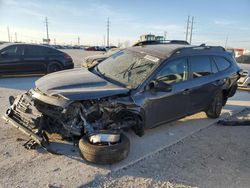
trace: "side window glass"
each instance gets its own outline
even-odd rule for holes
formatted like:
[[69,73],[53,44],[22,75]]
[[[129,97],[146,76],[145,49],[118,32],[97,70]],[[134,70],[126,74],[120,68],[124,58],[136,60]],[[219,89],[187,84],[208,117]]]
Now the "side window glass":
[[230,66],[230,62],[225,59],[226,58],[215,56],[217,57],[214,57],[215,62],[220,72],[221,71],[222,71],[226,69]]
[[212,69],[212,73],[217,73],[218,71],[218,69],[214,61],[211,62]]
[[188,76],[187,59],[185,58],[180,58],[182,59],[177,59],[170,62],[166,64],[166,66],[157,74],[156,79],[160,81],[162,81],[168,84],[172,84],[177,83],[182,81],[187,80]]
[[9,47],[5,50],[1,53],[3,53],[7,54],[9,56],[14,56],[19,54],[19,52],[17,46],[12,46],[10,47]]
[[33,56],[31,57],[36,56],[41,56],[45,55],[46,52],[45,52],[44,48],[40,47],[28,46],[25,48],[25,55],[28,56]]
[[193,78],[198,78],[200,77],[209,75],[213,73],[211,67],[212,69],[210,59],[208,56],[192,56],[194,57],[190,57],[190,70]]

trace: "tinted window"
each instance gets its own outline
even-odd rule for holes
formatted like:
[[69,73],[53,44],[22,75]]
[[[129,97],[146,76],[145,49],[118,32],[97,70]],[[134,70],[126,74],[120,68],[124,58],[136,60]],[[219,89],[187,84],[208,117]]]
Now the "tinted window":
[[230,66],[230,62],[225,59],[226,58],[220,57],[214,57],[215,62],[220,72],[221,71],[222,71],[226,69]]
[[211,69],[211,65],[210,58],[207,56],[193,56],[195,57],[190,57],[190,70],[193,78],[196,78],[209,75],[213,73]]
[[164,82],[168,84],[170,84],[177,83],[182,81],[187,80],[188,75],[187,60],[186,58],[180,58],[182,59],[177,59],[170,62],[157,74],[156,79]]
[[43,56],[47,54],[47,52],[46,48],[41,47],[37,46],[26,46],[25,49],[25,55],[28,56]]
[[214,61],[211,62],[212,69],[212,73],[217,73],[218,72],[218,68]]
[[4,51],[3,49],[2,53],[6,53],[8,56],[12,56],[21,55],[22,53],[22,48],[19,46],[9,46],[11,47],[7,47]]

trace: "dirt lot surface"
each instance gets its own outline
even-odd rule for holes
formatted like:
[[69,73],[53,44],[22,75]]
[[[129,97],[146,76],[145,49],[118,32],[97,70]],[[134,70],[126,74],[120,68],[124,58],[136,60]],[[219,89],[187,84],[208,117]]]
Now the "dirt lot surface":
[[[250,188],[250,134],[250,126],[220,126],[215,124],[198,132],[161,151],[158,153],[128,168],[121,170],[106,177],[100,177],[85,187],[158,187],[181,188],[196,187],[221,188],[219,187],[232,188],[243,188],[241,187]],[[246,119],[250,120],[250,110],[246,110],[230,119]]]
[[[80,186],[93,187],[183,187],[191,186],[206,187],[248,187],[249,183],[246,177],[250,177],[249,166],[250,168],[249,153],[249,127],[221,127],[213,125],[218,120],[207,119],[204,113],[199,113],[182,119],[147,131],[143,137],[138,137],[132,132],[127,133],[131,142],[131,149],[128,158],[116,164],[103,166],[90,164],[86,162],[79,156],[77,147],[75,147],[70,143],[64,143],[52,142],[51,148],[64,155],[53,155],[41,149],[37,150],[27,150],[22,146],[29,138],[0,119],[0,187],[76,187]],[[19,94],[30,88],[34,87],[34,82],[40,77],[26,77],[24,78],[0,78],[0,116],[2,116],[8,106],[8,96]],[[228,117],[241,111],[246,107],[250,107],[250,93],[246,91],[237,91],[236,95],[229,100],[222,113],[222,118]],[[72,51],[70,55],[75,54],[79,60],[82,52]],[[240,114],[240,116],[248,116],[245,114]]]

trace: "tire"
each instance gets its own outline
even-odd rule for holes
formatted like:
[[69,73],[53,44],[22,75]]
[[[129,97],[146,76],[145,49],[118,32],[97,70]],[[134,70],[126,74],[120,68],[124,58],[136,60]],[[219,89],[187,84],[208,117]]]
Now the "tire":
[[120,142],[113,145],[99,145],[91,144],[87,136],[82,137],[79,142],[79,148],[81,156],[87,161],[98,164],[112,164],[120,161],[124,159],[128,156],[130,147],[130,142],[128,138],[123,134],[121,134],[120,138]]
[[212,118],[218,118],[220,116],[223,104],[224,103],[223,99],[223,95],[221,92],[217,94],[214,98],[212,102],[209,106],[207,110],[205,111],[207,116],[207,117]]
[[54,62],[50,63],[47,69],[47,73],[50,73],[62,70],[62,68],[57,62]]

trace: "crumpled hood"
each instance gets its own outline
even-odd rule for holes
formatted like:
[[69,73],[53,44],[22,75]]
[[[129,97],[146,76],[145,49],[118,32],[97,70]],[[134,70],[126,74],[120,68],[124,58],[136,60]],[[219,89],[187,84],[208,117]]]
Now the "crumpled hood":
[[72,70],[61,71],[55,73],[49,74],[43,77],[36,81],[36,87],[45,94],[53,96],[58,94],[62,95],[70,100],[76,100],[95,99],[103,97],[116,95],[120,94],[124,94],[128,93],[129,89],[113,84],[88,71],[84,69],[74,69]]

